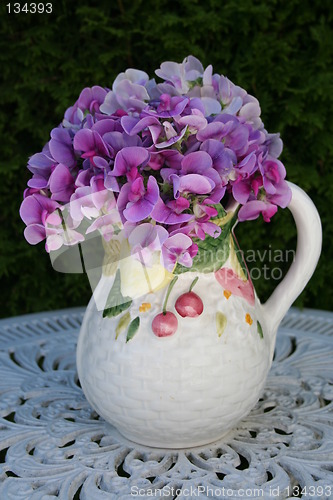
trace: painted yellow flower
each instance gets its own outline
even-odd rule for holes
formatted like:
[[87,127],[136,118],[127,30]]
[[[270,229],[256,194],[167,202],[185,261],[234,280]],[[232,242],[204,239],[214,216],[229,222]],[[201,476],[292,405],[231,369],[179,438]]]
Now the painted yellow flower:
[[245,320],[247,324],[248,323],[251,326],[253,324],[253,320],[250,314],[248,312],[245,316]]
[[151,303],[147,302],[143,302],[139,308],[139,311],[142,312],[146,312],[151,309]]

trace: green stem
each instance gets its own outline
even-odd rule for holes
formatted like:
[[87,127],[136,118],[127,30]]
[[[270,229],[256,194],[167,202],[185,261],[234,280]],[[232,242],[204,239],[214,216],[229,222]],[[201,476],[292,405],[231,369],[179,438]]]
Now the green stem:
[[168,300],[172,289],[176,282],[178,278],[176,275],[170,283],[168,289],[163,306],[163,313],[165,316],[166,312],[166,309]]
[[200,277],[196,277],[193,281],[189,289],[189,291],[190,293],[197,282],[199,278]]

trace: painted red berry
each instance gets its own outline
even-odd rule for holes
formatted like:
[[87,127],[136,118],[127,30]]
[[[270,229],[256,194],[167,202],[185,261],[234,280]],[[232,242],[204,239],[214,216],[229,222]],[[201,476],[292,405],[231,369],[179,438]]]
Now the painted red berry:
[[178,326],[178,321],[176,315],[169,311],[166,311],[159,314],[153,319],[152,324],[152,329],[154,334],[158,337],[165,337],[173,335],[176,331]]
[[196,317],[202,314],[203,310],[203,303],[200,297],[194,292],[190,291],[181,295],[177,300],[175,304],[175,308],[178,313],[183,317]]

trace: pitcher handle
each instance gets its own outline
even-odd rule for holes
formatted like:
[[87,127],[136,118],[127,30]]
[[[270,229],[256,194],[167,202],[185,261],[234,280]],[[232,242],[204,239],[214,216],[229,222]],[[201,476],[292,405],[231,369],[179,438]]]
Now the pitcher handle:
[[268,324],[268,328],[274,338],[279,324],[294,301],[303,290],[310,279],[316,267],[321,252],[322,238],[322,230],[320,218],[317,210],[314,204],[308,195],[298,186],[290,182],[287,182],[292,192],[292,198],[288,207],[292,214],[296,224],[297,232],[297,245],[295,258],[282,282],[278,285],[267,301],[262,306],[265,318]]

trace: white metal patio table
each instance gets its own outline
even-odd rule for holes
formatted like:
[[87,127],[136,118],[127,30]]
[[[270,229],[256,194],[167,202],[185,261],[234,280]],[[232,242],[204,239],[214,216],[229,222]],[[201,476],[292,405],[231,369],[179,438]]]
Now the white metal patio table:
[[163,450],[144,447],[128,441],[94,412],[84,397],[77,378],[75,362],[76,343],[84,309],[78,308],[29,315],[0,320],[0,446],[1,451],[0,500],[81,499],[85,500],[149,498],[180,499],[205,498],[297,498],[329,500],[333,497],[333,313],[320,311],[291,309],[279,329],[274,362],[261,398],[254,409],[224,440],[202,447],[179,450]]

